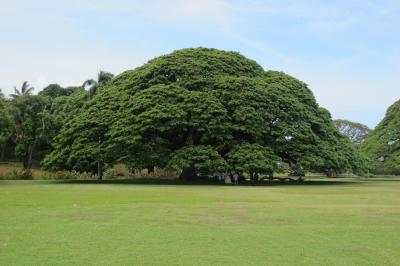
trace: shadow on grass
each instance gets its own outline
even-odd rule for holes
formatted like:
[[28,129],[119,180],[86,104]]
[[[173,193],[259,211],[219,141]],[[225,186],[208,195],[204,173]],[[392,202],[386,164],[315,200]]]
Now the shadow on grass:
[[383,177],[379,177],[363,178],[359,179],[362,181],[369,182],[400,182],[400,176],[387,176]]
[[262,181],[254,184],[249,181],[242,182],[237,185],[230,184],[226,184],[203,180],[190,181],[186,181],[174,179],[166,179],[144,178],[137,178],[133,179],[127,179],[105,180],[55,180],[50,183],[57,184],[96,184],[100,185],[104,184],[121,185],[157,185],[188,186],[228,186],[226,187],[235,186],[257,187],[280,186],[333,186],[346,185],[359,184],[363,182],[361,182],[354,180],[328,180],[330,179],[322,180],[306,180],[302,182],[286,181]]

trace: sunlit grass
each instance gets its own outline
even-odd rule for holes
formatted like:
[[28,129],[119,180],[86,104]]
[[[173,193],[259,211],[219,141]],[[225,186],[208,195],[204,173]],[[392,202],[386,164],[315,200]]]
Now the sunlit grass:
[[304,184],[275,183],[263,186],[183,185],[141,184],[117,181],[94,182],[90,181],[0,181],[0,265],[188,265],[397,265],[400,260],[400,179],[312,179]]

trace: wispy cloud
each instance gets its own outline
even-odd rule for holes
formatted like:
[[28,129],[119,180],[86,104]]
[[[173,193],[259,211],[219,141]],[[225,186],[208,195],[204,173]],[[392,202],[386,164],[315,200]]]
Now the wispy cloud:
[[399,98],[400,54],[400,2],[396,0],[337,0],[333,1],[317,0],[151,0],[144,1],[134,0],[12,0],[0,0],[0,86],[6,94],[11,93],[12,86],[21,84],[23,80],[28,80],[38,89],[53,81],[66,85],[80,84],[86,79],[95,76],[98,70],[105,69],[116,74],[144,63],[151,58],[180,48],[202,46],[238,51],[262,64],[265,68],[284,71],[297,77],[309,84],[320,104],[328,108],[335,117],[356,118],[370,125],[375,124],[391,102]]

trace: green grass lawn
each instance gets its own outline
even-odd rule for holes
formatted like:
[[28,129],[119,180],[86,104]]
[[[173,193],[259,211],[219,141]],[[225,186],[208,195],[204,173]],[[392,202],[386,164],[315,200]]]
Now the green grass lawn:
[[400,265],[400,179],[346,179],[334,180],[322,179],[294,185],[277,183],[263,186],[221,186],[217,185],[141,184],[130,181],[86,182],[36,181],[0,181],[0,265],[191,265]]

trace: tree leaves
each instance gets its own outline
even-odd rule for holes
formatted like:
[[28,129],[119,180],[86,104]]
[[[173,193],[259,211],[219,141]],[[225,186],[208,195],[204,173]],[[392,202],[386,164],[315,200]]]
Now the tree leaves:
[[400,100],[389,107],[384,118],[372,132],[368,136],[361,146],[362,151],[367,155],[371,171],[375,173],[388,174],[400,174]]
[[[65,125],[56,139],[55,151],[46,159],[46,165],[76,169],[91,168],[94,162],[101,160],[109,163],[122,162],[129,164],[132,169],[157,166],[163,168],[167,166],[177,169],[191,168],[190,174],[208,175],[223,168],[234,168],[243,171],[271,172],[276,162],[281,160],[293,165],[300,164],[309,171],[324,170],[334,168],[338,171],[355,170],[359,166],[349,161],[354,159],[356,151],[351,148],[341,136],[332,123],[329,113],[318,106],[312,93],[304,83],[283,73],[271,71],[266,72],[256,63],[235,52],[226,52],[213,49],[197,48],[179,50],[167,55],[156,58],[139,68],[127,71],[116,77],[89,102],[81,113]],[[64,164],[59,165],[61,158],[64,158]]]
[[262,146],[258,144],[241,143],[234,146],[231,151],[227,154],[227,158],[228,162],[231,166],[231,170],[242,172],[263,173],[272,173],[275,167],[276,167],[276,163],[279,159],[271,148]]

